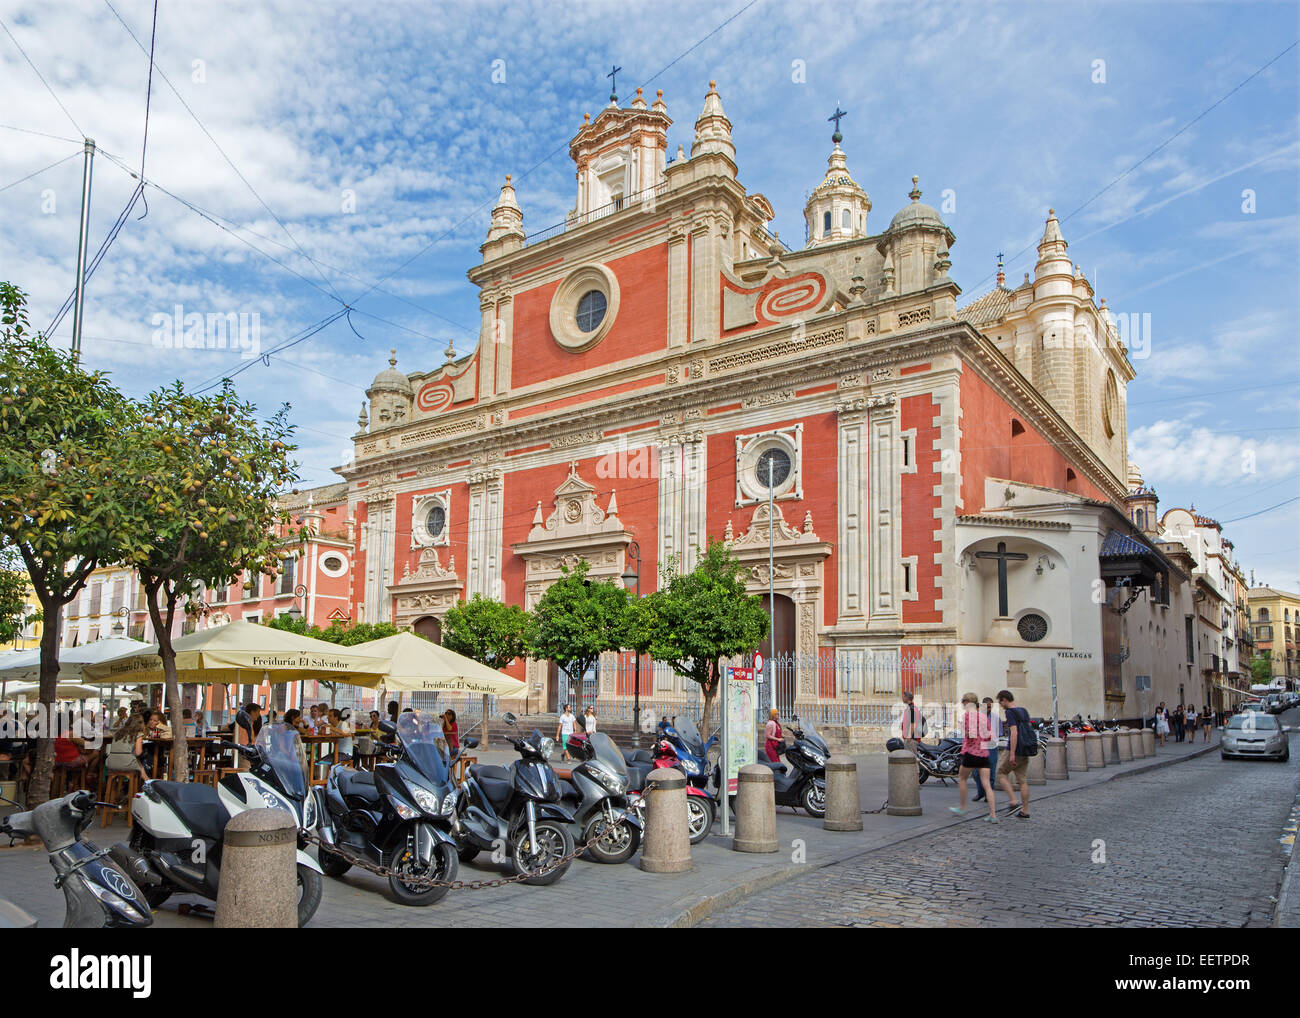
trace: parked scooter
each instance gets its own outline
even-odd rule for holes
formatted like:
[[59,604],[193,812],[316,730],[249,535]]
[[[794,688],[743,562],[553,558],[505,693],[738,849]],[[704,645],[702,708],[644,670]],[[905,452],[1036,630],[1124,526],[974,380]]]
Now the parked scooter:
[[[632,806],[643,819],[644,809],[643,795],[649,774],[655,769],[668,768],[682,770],[681,762],[672,742],[665,738],[658,738],[653,751],[639,750],[624,754],[628,767],[630,782],[633,789]],[[708,837],[716,817],[716,803],[705,789],[688,781],[686,788],[688,817],[688,834],[691,845],[698,844]]]
[[140,885],[150,906],[156,908],[175,893],[190,893],[217,900],[225,825],[233,815],[253,809],[277,808],[291,815],[299,829],[297,859],[298,926],[308,925],[320,902],[323,888],[322,872],[315,859],[306,853],[307,836],[317,828],[319,813],[315,799],[308,793],[297,730],[279,724],[263,726],[253,746],[222,742],[218,746],[244,754],[251,769],[226,775],[215,788],[205,784],[147,780],[132,804],[133,827],[128,844],[115,844],[113,852]]
[[[331,769],[326,787],[314,789],[322,816],[320,840],[341,850],[335,852],[320,848],[321,867],[328,876],[340,877],[354,865],[349,857],[392,870],[388,887],[401,904],[427,906],[447,895],[448,886],[430,886],[429,881],[448,883],[456,879],[459,863],[455,837],[457,790],[450,773],[451,760],[439,718],[418,710],[400,714],[396,723],[385,719],[378,724],[382,733],[398,737],[394,744],[376,743],[397,760],[376,765],[373,771],[355,770],[340,763]],[[465,739],[467,749],[478,745],[477,739]]]
[[[490,765],[473,765],[461,787],[456,806],[457,838],[461,861],[469,861],[481,851],[494,851],[503,845],[513,869],[531,885],[549,885],[559,880],[569,867],[575,846],[569,830],[576,822],[575,816],[560,804],[560,791],[554,771],[548,763],[555,744],[535,729],[529,737],[506,736],[521,758],[508,768]],[[515,716],[507,711],[501,718],[512,729],[518,724]]]
[[[14,813],[0,821],[0,833],[13,838],[40,837],[49,855],[49,861],[55,872],[55,888],[62,888],[65,898],[65,928],[101,928],[146,927],[153,923],[151,910],[145,896],[114,855],[84,839],[84,832],[94,818],[97,804],[94,795],[88,791],[78,791],[62,798],[45,802],[30,811]],[[29,925],[30,916],[8,903],[0,903],[8,907],[0,911],[0,925]],[[16,806],[10,799],[0,801]]]
[[792,745],[785,746],[779,751],[785,756],[789,769],[779,761],[773,762],[760,755],[757,762],[773,769],[775,805],[802,809],[815,818],[825,818],[826,808],[825,763],[830,754],[827,745],[810,721],[805,727],[796,714],[789,725],[796,740]]
[[688,716],[661,719],[657,727],[659,738],[668,740],[677,757],[676,767],[682,771],[689,784],[708,790],[711,777],[716,784],[716,767],[711,765],[707,755],[718,741],[719,735],[716,731],[705,743],[693,719]]
[[622,754],[607,734],[596,732],[590,735],[571,739],[569,747],[579,762],[568,773],[568,778],[562,772],[557,774],[562,803],[577,817],[571,833],[576,843],[588,844],[590,854],[595,861],[608,864],[621,863],[632,857],[639,846],[644,825],[640,816],[629,807],[629,772]]

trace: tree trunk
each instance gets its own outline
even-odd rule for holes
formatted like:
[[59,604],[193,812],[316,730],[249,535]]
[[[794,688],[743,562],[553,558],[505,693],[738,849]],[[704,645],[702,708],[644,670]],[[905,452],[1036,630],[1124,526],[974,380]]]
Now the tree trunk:
[[712,733],[709,726],[713,705],[718,693],[718,683],[715,677],[709,681],[701,684],[704,697],[700,727],[700,735],[706,742]]
[[154,595],[148,598],[149,613],[159,645],[159,655],[162,661],[165,681],[166,705],[171,710],[172,724],[171,778],[176,781],[185,782],[189,780],[188,763],[188,749],[182,716],[182,704],[175,663],[175,652],[172,644],[171,625],[175,612],[175,599],[168,600],[166,623],[162,619],[155,592],[148,592]]
[[54,709],[60,668],[59,659],[59,640],[62,624],[63,604],[41,599],[44,618],[40,647],[40,682],[39,705],[44,716],[41,720],[43,734],[37,743],[37,754],[27,791],[26,806],[29,810],[49,799],[54,759],[54,735],[58,727]]

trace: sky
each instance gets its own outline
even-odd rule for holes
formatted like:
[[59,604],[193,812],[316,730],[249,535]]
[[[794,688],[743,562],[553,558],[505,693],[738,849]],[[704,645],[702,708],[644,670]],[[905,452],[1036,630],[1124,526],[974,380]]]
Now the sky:
[[[957,236],[950,274],[964,290],[961,304],[992,288],[998,251],[1012,286],[1032,269],[1048,207],[1056,209],[1070,254],[1129,330],[1137,379],[1128,387],[1130,452],[1165,509],[1190,505],[1222,522],[1240,563],[1258,582],[1300,590],[1300,139],[1296,3],[159,3],[151,83],[148,58],[154,5],[144,0],[0,0],[0,275],[28,292],[34,326],[53,322],[74,285],[85,136],[95,139],[89,249],[94,252],[131,201],[142,163],[147,186],[120,227],[87,286],[82,355],[137,397],[179,377],[189,388],[237,371],[237,389],[268,414],[287,400],[297,425],[304,485],[329,483],[346,457],[368,383],[393,349],[407,372],[469,352],[478,338],[478,291],[467,280],[506,172],[511,174],[529,233],[560,223],[575,204],[569,141],[587,114],[609,100],[606,74],[620,65],[618,94],[662,89],[673,121],[668,151],[690,146],[694,123],[712,78],[732,123],[741,183],[767,195],[786,243],[802,243],[805,195],[824,175],[837,103],[850,171],[872,198],[871,233],[907,203],[912,174]],[[246,315],[245,345],[262,353],[301,340],[264,360],[250,350],[167,349],[164,323],[186,313]],[[69,344],[70,313],[51,334]]]

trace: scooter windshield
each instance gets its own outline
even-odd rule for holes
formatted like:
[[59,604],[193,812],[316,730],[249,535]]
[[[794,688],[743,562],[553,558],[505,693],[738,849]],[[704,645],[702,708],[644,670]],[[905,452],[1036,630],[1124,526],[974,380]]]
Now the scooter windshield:
[[307,791],[306,780],[303,768],[304,755],[300,738],[296,729],[282,724],[264,725],[257,737],[256,744],[262,752],[266,765],[270,768],[285,791],[292,797],[305,798]]
[[796,723],[803,733],[804,739],[811,747],[824,755],[829,755],[828,747],[824,739],[817,730],[815,724],[810,720],[801,719]]
[[704,752],[704,741],[692,718],[683,715],[676,718],[673,724],[687,751],[697,756],[702,756]]
[[400,714],[397,722],[398,734],[405,754],[424,776],[436,784],[448,783],[449,763],[448,749],[442,727],[441,717],[416,710]]
[[596,758],[605,766],[620,776],[627,777],[628,773],[624,756],[613,741],[607,734],[598,731],[590,736],[590,743],[595,751]]

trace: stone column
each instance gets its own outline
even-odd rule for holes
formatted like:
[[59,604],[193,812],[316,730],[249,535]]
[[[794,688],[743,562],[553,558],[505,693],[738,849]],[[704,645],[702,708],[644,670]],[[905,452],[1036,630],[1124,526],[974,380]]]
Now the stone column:
[[832,831],[861,831],[863,827],[858,779],[855,761],[832,758],[826,762],[826,811],[823,828]]
[[775,817],[774,782],[771,768],[758,764],[748,764],[739,769],[735,811],[736,831],[732,846],[735,851],[757,853],[773,853],[778,851]]
[[919,790],[919,777],[915,755],[906,749],[890,751],[888,761],[888,801],[887,814],[893,816],[918,816],[922,814]]
[[897,576],[900,571],[901,541],[897,515],[898,496],[900,488],[897,465],[897,400],[893,392],[868,397],[870,467],[868,480],[869,562],[869,629],[897,630],[901,622],[901,610]]
[[1104,731],[1101,735],[1103,750],[1104,764],[1110,766],[1117,765],[1120,761],[1118,750],[1118,732],[1112,731]]
[[1046,784],[1045,766],[1046,754],[1045,746],[1040,743],[1039,752],[1032,756],[1028,757],[1028,765],[1027,772],[1029,785],[1042,785]]
[[1106,763],[1103,750],[1101,733],[1093,731],[1084,735],[1084,748],[1087,767],[1091,769],[1098,769],[1104,767]]
[[1150,757],[1154,756],[1156,752],[1155,735],[1154,730],[1150,728],[1145,728],[1141,730],[1141,737],[1144,757]]
[[645,793],[646,805],[646,823],[640,865],[646,872],[669,873],[690,870],[692,863],[687,823],[686,780],[682,773],[674,768],[659,768],[648,775]]
[[1122,730],[1117,733],[1116,742],[1119,762],[1124,763],[1131,762],[1134,758],[1134,732],[1127,730]]
[[1066,780],[1069,776],[1066,749],[1066,740],[1055,738],[1049,738],[1045,743],[1045,779],[1050,780]]
[[1084,737],[1079,734],[1071,734],[1064,740],[1065,744],[1067,769],[1071,772],[1086,772],[1089,768]]

